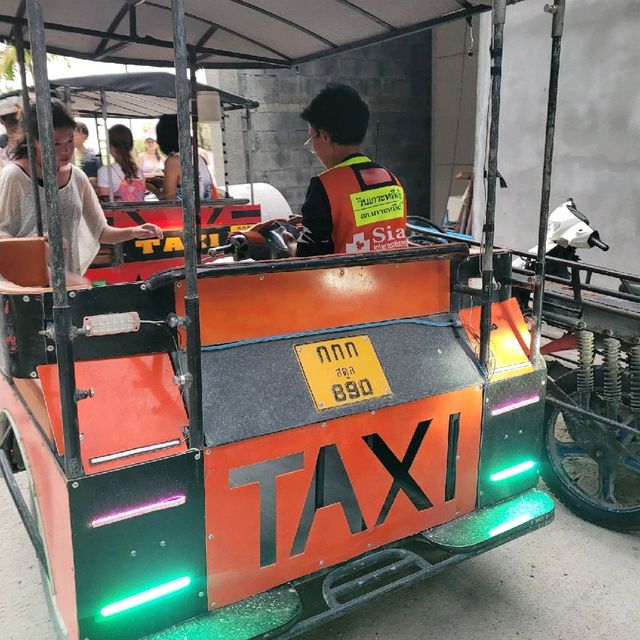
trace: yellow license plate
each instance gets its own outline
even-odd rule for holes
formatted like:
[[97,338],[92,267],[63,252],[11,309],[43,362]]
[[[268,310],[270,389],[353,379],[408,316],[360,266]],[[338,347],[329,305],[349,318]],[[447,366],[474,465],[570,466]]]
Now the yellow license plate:
[[376,398],[391,394],[391,390],[374,348],[368,336],[362,335],[293,346],[317,410],[323,410]]

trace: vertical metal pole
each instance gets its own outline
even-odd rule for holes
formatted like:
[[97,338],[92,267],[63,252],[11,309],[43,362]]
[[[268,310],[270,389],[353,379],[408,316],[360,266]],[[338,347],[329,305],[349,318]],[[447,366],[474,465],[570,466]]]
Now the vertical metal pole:
[[189,127],[189,104],[190,92],[187,74],[188,65],[185,26],[185,0],[172,0],[172,18],[173,26],[176,93],[180,156],[183,218],[183,238],[185,250],[185,278],[186,282],[185,309],[189,322],[186,328],[187,340],[187,365],[192,380],[188,398],[190,428],[189,435],[190,447],[201,449],[204,444],[202,421],[202,383],[199,304],[197,273],[198,259],[198,239],[196,235],[195,185],[194,176],[194,158]]
[[47,217],[51,268],[53,284],[53,314],[63,427],[65,470],[68,478],[76,478],[83,474],[80,453],[80,445],[75,388],[75,374],[71,336],[71,317],[66,288],[61,211],[59,207],[57,177],[50,93],[47,70],[45,35],[41,0],[27,0],[27,9],[36,101]]
[[247,150],[246,158],[247,168],[247,173],[250,186],[250,203],[254,205],[254,189],[252,169],[252,126],[250,109],[246,107],[245,111],[247,127],[247,134],[246,138]]
[[36,220],[38,236],[43,237],[43,220],[35,157],[33,145],[33,139],[31,135],[31,125],[29,93],[26,76],[26,68],[24,50],[24,42],[22,30],[22,24],[14,26],[15,40],[22,87],[23,123],[28,152],[28,156],[34,202],[36,213]]
[[100,166],[102,166],[102,151],[100,143],[99,132],[99,123],[98,119],[97,114],[93,114],[94,119],[94,123],[96,134],[97,141],[98,145],[98,153],[100,156]]
[[493,30],[491,75],[492,79],[491,96],[491,114],[488,161],[487,202],[484,229],[484,240],[481,260],[482,266],[482,294],[480,332],[480,360],[482,367],[487,370],[490,356],[491,308],[493,293],[493,258],[496,194],[499,124],[500,99],[502,64],[503,33],[506,14],[506,0],[495,0],[493,10]]
[[551,7],[547,5],[544,9],[553,14],[552,29],[552,45],[549,86],[545,144],[539,226],[538,246],[535,273],[533,300],[533,323],[531,341],[531,356],[533,360],[541,359],[540,350],[546,254],[546,238],[549,215],[549,202],[550,196],[555,127],[561,44],[563,30],[565,6],[565,0],[556,0],[555,5]]
[[228,170],[229,169],[228,162],[227,144],[226,121],[227,117],[224,105],[222,105],[221,126],[222,149],[223,161],[223,186],[225,194],[228,192],[229,175]]
[[108,125],[107,120],[108,116],[106,98],[104,90],[101,90],[100,93],[103,124],[105,134],[106,154],[108,181],[109,198],[110,202],[114,202],[112,179],[113,171],[111,161]]
[[198,264],[200,264],[202,259],[201,242],[201,222],[200,185],[199,150],[199,135],[198,131],[199,117],[197,97],[196,64],[196,58],[195,54],[192,50],[189,55],[190,69],[190,81],[191,115],[193,147],[194,185],[198,185],[194,190],[195,211],[196,221],[197,254]]

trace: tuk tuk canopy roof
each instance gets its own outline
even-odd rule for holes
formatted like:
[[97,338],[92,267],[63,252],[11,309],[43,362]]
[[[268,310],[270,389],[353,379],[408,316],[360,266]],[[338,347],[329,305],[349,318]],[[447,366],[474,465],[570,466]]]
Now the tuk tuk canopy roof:
[[[491,9],[490,0],[279,0],[185,0],[187,42],[196,57],[196,66],[206,68],[287,67],[355,48],[386,40]],[[95,0],[44,0],[43,5],[47,47],[50,52],[99,61],[173,67],[171,0],[101,0],[96,4]],[[24,0],[4,0],[0,12],[0,38],[10,39],[15,24],[25,22]],[[29,35],[25,30],[25,41],[28,48]]]
[[[68,87],[73,111],[81,115],[90,116],[102,116],[101,91],[104,91],[108,115],[112,117],[135,118],[155,118],[165,114],[176,113],[175,77],[169,72],[135,72],[87,76],[50,80],[50,87],[61,99]],[[217,93],[224,109],[255,108],[259,106],[258,102],[222,90],[205,84],[197,83],[198,95]],[[21,91],[14,91],[0,96],[0,114],[11,112],[22,106]]]

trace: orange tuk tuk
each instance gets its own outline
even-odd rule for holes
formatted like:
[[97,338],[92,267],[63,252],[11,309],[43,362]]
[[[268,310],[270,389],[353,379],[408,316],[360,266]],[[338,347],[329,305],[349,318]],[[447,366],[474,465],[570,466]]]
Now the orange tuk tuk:
[[[289,638],[549,523],[554,514],[553,500],[537,488],[546,378],[544,362],[508,286],[494,284],[509,278],[510,252],[493,250],[498,109],[505,0],[494,2],[493,107],[486,240],[481,252],[456,243],[364,254],[200,265],[197,226],[203,212],[195,198],[187,70],[198,65],[282,67],[491,9],[481,2],[318,2],[302,11],[291,3],[222,1],[130,2],[103,0],[100,12],[56,1],[10,0],[10,15],[0,16],[1,33],[23,47],[23,29],[28,26],[44,159],[48,253],[45,238],[7,239],[0,243],[0,272],[9,280],[0,287],[3,353],[0,382],[0,466],[42,566],[45,585],[60,635],[68,640],[131,638]],[[185,265],[144,275],[142,280],[96,287],[66,287],[46,72],[46,50],[113,61],[175,64],[184,198],[182,202]],[[20,494],[13,473],[23,468],[30,478],[31,504]],[[338,22],[349,26],[335,43],[330,36]]]

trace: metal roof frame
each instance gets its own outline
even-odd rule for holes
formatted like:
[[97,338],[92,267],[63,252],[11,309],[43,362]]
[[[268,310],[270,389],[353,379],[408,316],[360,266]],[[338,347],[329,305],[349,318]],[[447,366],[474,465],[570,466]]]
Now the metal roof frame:
[[[92,76],[83,76],[57,79],[49,81],[52,93],[61,99],[65,99],[67,90],[71,97],[73,111],[83,116],[102,117],[102,97],[104,92],[109,109],[107,114],[111,117],[134,118],[155,118],[161,115],[176,112],[175,77],[167,72],[123,72]],[[196,83],[197,94],[218,94],[224,110],[245,109],[253,109],[259,106],[258,102],[206,84]],[[12,111],[19,105],[22,93],[22,89],[0,94],[0,114]],[[34,95],[34,86],[28,88],[29,94]],[[80,98],[79,104],[73,104],[73,98]]]
[[[393,5],[404,18],[392,25],[388,4],[377,0],[316,0],[313,4],[300,2],[314,16],[323,16],[322,31],[287,16],[287,7],[291,10],[291,2],[271,0],[258,3],[246,0],[185,0],[185,18],[188,51],[198,68],[269,68],[294,67],[304,63],[401,37],[451,21],[470,17],[491,9],[491,0],[424,0],[420,6],[408,0],[397,0]],[[44,12],[44,29],[49,38],[65,34],[64,43],[50,43],[47,48],[51,53],[98,61],[156,66],[173,66],[173,58],[166,52],[174,47],[172,40],[141,32],[142,27],[152,32],[157,25],[171,19],[171,0],[108,0],[101,4],[106,27],[102,29],[62,22],[56,15],[67,4],[65,0],[47,0]],[[16,11],[0,14],[0,38],[12,39],[13,28],[26,25],[25,0],[6,0],[16,6]],[[354,39],[347,36],[334,37],[327,27],[335,17],[335,25],[345,18],[345,13],[354,20]],[[258,36],[245,26],[247,15],[255,23],[265,20],[265,28]],[[123,55],[131,45],[146,53],[144,57]],[[216,46],[216,39],[234,38],[235,47]],[[278,28],[285,37],[267,36],[269,26]],[[141,20],[140,11],[145,11],[145,21]],[[411,21],[414,12],[420,19]],[[79,4],[89,4],[87,0],[79,0]],[[299,51],[297,56],[286,48]],[[31,48],[27,38],[24,47]],[[292,48],[289,41],[299,44]]]

